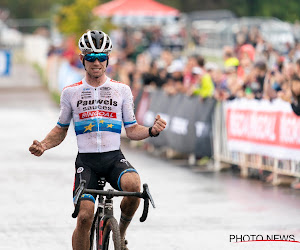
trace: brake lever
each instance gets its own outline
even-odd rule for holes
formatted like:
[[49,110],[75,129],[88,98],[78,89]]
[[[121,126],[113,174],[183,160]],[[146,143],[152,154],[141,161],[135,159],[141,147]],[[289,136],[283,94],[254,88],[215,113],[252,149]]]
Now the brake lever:
[[156,208],[154,201],[150,193],[150,192],[149,188],[147,184],[144,184],[144,189],[150,201],[152,206],[154,207],[152,208]]
[[86,183],[86,181],[84,180],[82,180],[79,187],[78,187],[76,191],[75,190],[76,196],[74,198],[74,202],[73,200],[74,205],[76,205],[80,197]]
[[72,215],[73,218],[76,218],[78,215],[80,207],[80,200],[81,202],[80,198],[83,192],[86,181],[84,180],[82,180],[79,186],[76,191],[76,194],[73,200],[73,202],[75,206],[74,211]]

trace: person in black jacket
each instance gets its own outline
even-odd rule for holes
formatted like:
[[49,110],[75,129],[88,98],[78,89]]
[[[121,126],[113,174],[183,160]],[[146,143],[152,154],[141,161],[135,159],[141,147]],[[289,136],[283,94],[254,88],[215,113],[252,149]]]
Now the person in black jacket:
[[300,78],[297,74],[293,75],[291,82],[291,91],[292,95],[291,102],[291,106],[293,110],[296,115],[300,116]]

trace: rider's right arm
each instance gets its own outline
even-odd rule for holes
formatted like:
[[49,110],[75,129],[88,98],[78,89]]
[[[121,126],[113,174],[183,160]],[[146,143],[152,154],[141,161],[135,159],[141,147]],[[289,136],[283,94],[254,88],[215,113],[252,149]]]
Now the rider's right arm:
[[60,101],[60,113],[58,121],[56,125],[41,143],[46,145],[45,146],[46,150],[54,147],[58,145],[65,139],[71,119],[72,119],[72,107],[70,103],[70,98],[71,100],[72,93],[70,88],[66,88],[62,91]]
[[71,95],[70,91],[67,90],[69,89],[66,89],[62,91],[60,103],[60,115],[57,124],[50,132],[45,138],[44,140],[40,142],[36,140],[34,140],[32,144],[29,149],[29,150],[33,155],[37,156],[41,156],[44,152],[44,151],[54,147],[58,145],[63,141],[66,136],[72,115],[72,108],[69,100],[70,100]]
[[67,134],[68,128],[61,128],[57,126],[55,126],[49,133],[41,143],[43,146],[45,150],[47,150],[59,145],[65,138]]
[[57,126],[55,126],[49,133],[45,138],[44,140],[40,142],[36,140],[34,140],[32,144],[29,149],[29,150],[33,155],[37,156],[41,156],[44,152],[45,151],[58,145],[63,141],[66,136],[68,128],[61,128]]

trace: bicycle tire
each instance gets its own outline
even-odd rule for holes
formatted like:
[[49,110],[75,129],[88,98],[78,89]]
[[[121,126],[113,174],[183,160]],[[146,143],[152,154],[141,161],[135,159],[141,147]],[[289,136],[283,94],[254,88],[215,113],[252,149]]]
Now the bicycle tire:
[[114,217],[110,217],[104,222],[103,237],[103,246],[102,250],[110,250],[112,249],[117,250],[121,250],[121,239],[118,222],[116,220]]
[[101,250],[101,246],[99,244],[99,217],[95,217],[91,228],[90,237],[90,250]]

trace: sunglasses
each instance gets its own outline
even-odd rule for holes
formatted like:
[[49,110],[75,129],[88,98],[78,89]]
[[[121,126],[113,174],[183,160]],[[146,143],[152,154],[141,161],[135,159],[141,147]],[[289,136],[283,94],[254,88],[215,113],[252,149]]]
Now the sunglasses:
[[107,54],[103,53],[90,53],[92,54],[87,54],[84,56],[84,60],[85,60],[89,62],[94,62],[97,58],[100,62],[104,62],[105,61],[109,59],[107,58],[109,58]]

